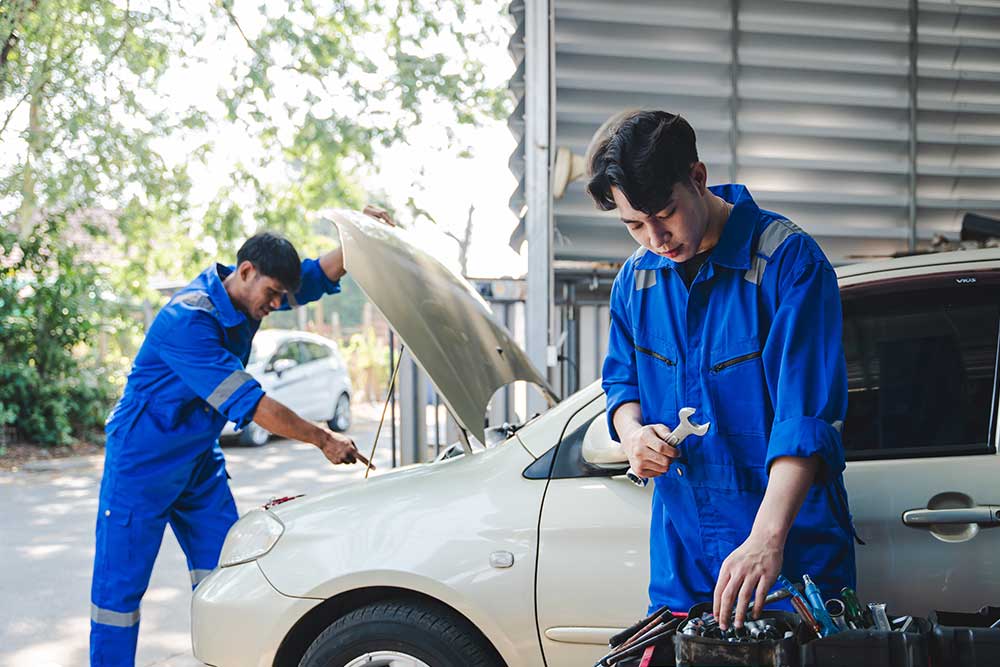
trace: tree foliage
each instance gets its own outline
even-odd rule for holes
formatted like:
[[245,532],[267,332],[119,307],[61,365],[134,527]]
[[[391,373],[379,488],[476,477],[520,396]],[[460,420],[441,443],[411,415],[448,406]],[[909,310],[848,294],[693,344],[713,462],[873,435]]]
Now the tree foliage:
[[[104,397],[106,387],[122,384],[122,370],[97,364],[97,332],[121,326],[122,336],[111,336],[112,357],[128,356],[132,320],[123,314],[156,295],[150,288],[151,277],[186,280],[209,261],[234,255],[238,243],[257,226],[287,232],[306,256],[330,247],[332,230],[317,227],[312,214],[330,206],[360,206],[367,199],[354,173],[371,165],[378,147],[392,147],[423,122],[429,109],[448,109],[448,123],[472,123],[504,113],[506,101],[500,90],[486,86],[476,50],[504,33],[491,8],[501,0],[276,0],[267,2],[116,0],[0,0],[0,221],[3,227],[0,315],[3,331],[1,383],[21,388],[0,396],[0,417],[34,439],[63,443],[69,436],[65,424],[94,422],[66,407],[65,421],[55,407],[39,412],[26,397],[49,391],[68,397],[77,385]],[[162,83],[170,72],[211,62],[221,55],[230,59],[229,76],[217,89],[217,109],[176,103]],[[213,193],[194,180],[192,167],[216,164],[217,136],[235,125],[246,137],[245,149]],[[45,436],[42,423],[52,423],[55,435]]]

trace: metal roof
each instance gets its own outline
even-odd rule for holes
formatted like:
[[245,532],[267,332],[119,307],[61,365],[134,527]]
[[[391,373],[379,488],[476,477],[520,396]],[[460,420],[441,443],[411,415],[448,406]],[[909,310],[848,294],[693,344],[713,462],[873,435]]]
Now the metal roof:
[[[843,264],[863,255],[890,254],[920,245],[939,232],[956,237],[963,212],[1000,216],[1000,4],[992,1],[962,2],[918,0],[912,13],[910,0],[627,0],[611,3],[601,0],[549,0],[553,9],[554,142],[550,150],[566,145],[581,155],[595,130],[607,117],[627,107],[661,108],[685,114],[697,131],[700,156],[708,167],[710,183],[739,182],[746,184],[761,207],[781,212],[814,236],[834,263]],[[609,214],[596,211],[578,180],[553,204],[554,259],[621,261],[635,246]],[[524,210],[524,2],[515,1],[509,9],[517,27],[510,45],[518,67],[510,85],[518,102],[509,122],[519,142],[509,164],[520,182],[510,202],[516,214]],[[524,238],[523,225],[511,238],[516,249]]]

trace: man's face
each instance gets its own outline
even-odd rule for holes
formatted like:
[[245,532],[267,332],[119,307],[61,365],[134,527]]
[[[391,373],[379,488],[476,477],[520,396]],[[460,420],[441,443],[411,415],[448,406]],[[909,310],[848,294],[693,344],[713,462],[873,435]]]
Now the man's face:
[[262,274],[253,269],[253,276],[249,279],[246,302],[245,306],[248,314],[254,319],[261,320],[272,311],[280,307],[282,298],[288,292],[279,281],[271,277]]
[[612,194],[622,222],[634,240],[641,246],[656,254],[679,263],[689,260],[699,252],[705,238],[709,223],[708,208],[696,185],[677,183],[664,209],[651,216],[635,210],[621,191],[616,187],[612,187]]

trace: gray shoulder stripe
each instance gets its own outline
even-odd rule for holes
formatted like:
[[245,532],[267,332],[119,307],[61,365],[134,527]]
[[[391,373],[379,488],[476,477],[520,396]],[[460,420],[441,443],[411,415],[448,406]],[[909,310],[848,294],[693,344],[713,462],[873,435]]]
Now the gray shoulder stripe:
[[295,308],[300,305],[297,301],[294,294],[290,292],[286,293],[288,303],[291,308]]
[[766,266],[767,262],[764,258],[758,255],[754,255],[751,261],[751,267],[746,272],[744,278],[748,281],[759,286],[762,280],[764,270]]
[[774,221],[766,227],[758,239],[757,246],[751,260],[751,267],[746,272],[744,276],[746,280],[759,286],[762,281],[763,275],[768,261],[786,239],[796,234],[804,233],[802,229],[793,223],[785,219],[779,219]]
[[657,276],[658,270],[652,269],[636,269],[634,273],[635,290],[642,290],[657,285]]
[[220,410],[221,406],[246,382],[254,379],[250,374],[242,370],[236,370],[223,380],[213,391],[206,400],[215,410]]
[[774,221],[764,229],[758,242],[757,249],[757,253],[763,255],[768,259],[771,257],[786,239],[795,234],[802,233],[801,229],[793,223],[788,220],[780,219]]
[[102,608],[92,603],[91,608],[91,620],[96,623],[124,628],[130,627],[138,623],[140,619],[140,610],[138,609],[132,612],[123,613]]
[[201,292],[188,292],[175,298],[175,303],[183,303],[192,307],[208,311],[215,314],[216,310],[207,293]]

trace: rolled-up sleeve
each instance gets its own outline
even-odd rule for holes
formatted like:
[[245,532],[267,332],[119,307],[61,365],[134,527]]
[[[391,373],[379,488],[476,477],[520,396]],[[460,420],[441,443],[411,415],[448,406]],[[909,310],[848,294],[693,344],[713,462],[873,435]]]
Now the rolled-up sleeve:
[[279,310],[287,310],[294,307],[315,301],[328,294],[338,294],[341,290],[340,281],[333,281],[326,275],[321,266],[318,259],[306,259],[301,262],[301,280],[299,289],[294,294],[284,296]]
[[813,260],[793,270],[778,285],[777,308],[763,352],[764,372],[775,413],[766,456],[766,470],[778,457],[791,456],[808,458],[818,454],[823,463],[817,481],[833,479],[845,469],[845,462],[841,434],[847,403],[847,381],[842,339],[842,313],[836,274],[826,261]]
[[234,354],[223,347],[221,325],[209,314],[193,310],[182,326],[173,327],[168,334],[158,341],[159,356],[181,379],[195,393],[240,429],[250,422],[264,393],[258,381],[246,372],[241,362]]
[[613,422],[613,414],[622,404],[639,401],[639,393],[634,345],[629,320],[627,305],[622,297],[621,279],[617,279],[613,285],[610,303],[610,325],[608,347],[602,370],[602,387],[606,395],[606,415],[609,431],[614,441],[619,441],[619,436]]

